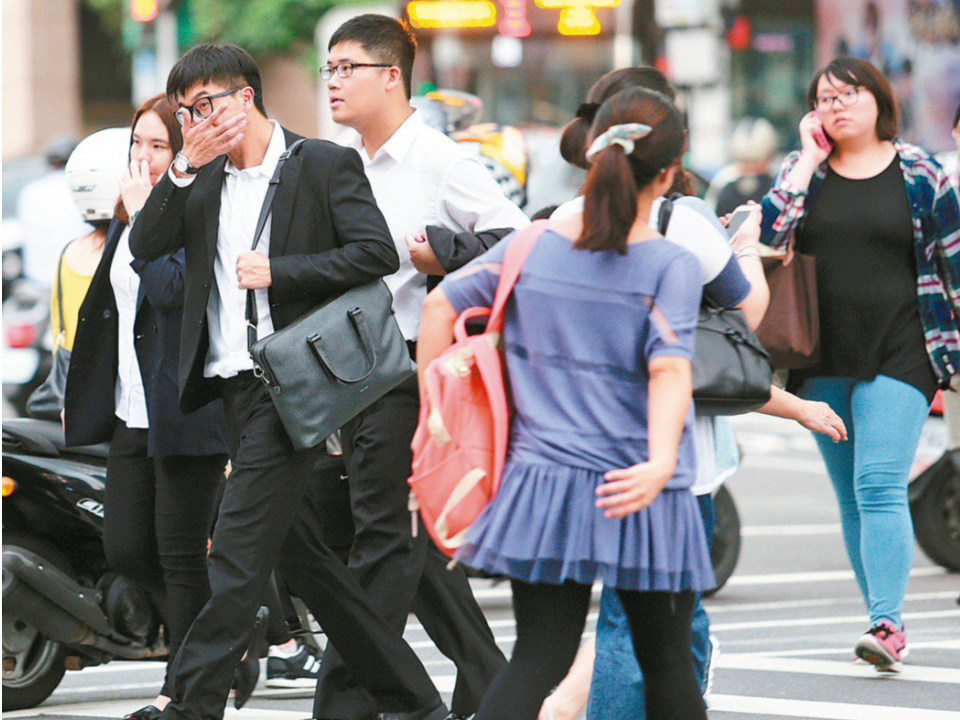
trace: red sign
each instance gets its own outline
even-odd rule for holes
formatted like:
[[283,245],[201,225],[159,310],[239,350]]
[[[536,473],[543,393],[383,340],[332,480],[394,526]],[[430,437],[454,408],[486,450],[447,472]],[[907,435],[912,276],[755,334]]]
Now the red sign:
[[527,14],[527,0],[498,0],[503,9],[502,18],[498,24],[498,32],[502,35],[508,37],[522,38],[527,37],[531,34],[531,27]]

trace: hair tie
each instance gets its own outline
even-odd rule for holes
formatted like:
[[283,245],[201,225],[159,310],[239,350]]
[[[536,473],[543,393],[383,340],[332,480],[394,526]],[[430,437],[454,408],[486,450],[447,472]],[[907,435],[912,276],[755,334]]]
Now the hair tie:
[[583,119],[587,122],[592,124],[592,123],[596,116],[599,107],[599,103],[583,103],[577,108],[576,117]]
[[633,154],[635,146],[635,141],[642,139],[652,132],[652,127],[644,124],[633,123],[612,126],[595,139],[586,153],[587,162],[591,162],[596,155],[613,145],[620,145],[627,155]]

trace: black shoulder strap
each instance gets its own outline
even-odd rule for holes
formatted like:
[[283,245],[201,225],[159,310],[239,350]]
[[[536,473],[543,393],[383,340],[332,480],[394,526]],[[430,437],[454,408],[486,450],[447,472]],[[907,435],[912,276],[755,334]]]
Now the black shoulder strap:
[[[277,187],[280,183],[281,171],[287,159],[298,152],[302,144],[306,142],[306,138],[301,138],[288,147],[278,160],[277,166],[268,186],[255,231],[251,251],[256,249],[272,210],[272,206]],[[251,350],[257,339],[258,313],[254,290],[247,290],[246,309],[248,351]]]
[[661,203],[658,213],[658,232],[665,237],[672,214],[675,201],[685,196],[681,193],[672,193],[669,197],[665,197]]
[[59,343],[65,336],[66,331],[65,326],[63,303],[62,271],[66,249],[74,242],[70,241],[61,251],[59,256],[57,268],[57,296],[60,332],[58,336],[57,345],[59,348]]

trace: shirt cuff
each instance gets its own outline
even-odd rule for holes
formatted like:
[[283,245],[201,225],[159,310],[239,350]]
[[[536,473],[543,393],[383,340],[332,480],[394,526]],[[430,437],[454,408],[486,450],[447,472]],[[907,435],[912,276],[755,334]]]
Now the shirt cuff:
[[798,189],[795,185],[785,178],[777,187],[776,189],[790,195],[797,196],[803,196],[807,195],[808,191],[807,189]]
[[197,176],[195,174],[185,178],[181,178],[174,173],[172,164],[168,170],[169,176],[174,185],[180,188],[184,188],[190,186]]

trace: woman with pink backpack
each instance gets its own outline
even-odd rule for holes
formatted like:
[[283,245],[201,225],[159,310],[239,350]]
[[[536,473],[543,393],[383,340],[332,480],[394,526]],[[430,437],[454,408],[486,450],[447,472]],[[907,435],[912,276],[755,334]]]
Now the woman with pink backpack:
[[[690,620],[695,594],[713,586],[713,574],[698,505],[690,491],[696,472],[691,433],[693,339],[701,297],[700,269],[695,257],[648,227],[652,204],[672,183],[686,141],[681,119],[668,99],[657,93],[632,88],[605,101],[593,123],[584,214],[548,223],[536,240],[505,309],[502,342],[512,410],[508,455],[497,494],[471,527],[457,557],[473,567],[512,578],[518,638],[511,661],[491,685],[476,720],[535,720],[545,696],[565,675],[577,652],[595,580],[616,589],[630,622],[636,654],[644,673],[647,715],[651,720],[706,718],[690,654]],[[509,259],[513,236],[447,279],[425,302],[417,360],[422,372],[451,345],[456,317],[471,307],[492,307],[502,263]]]

